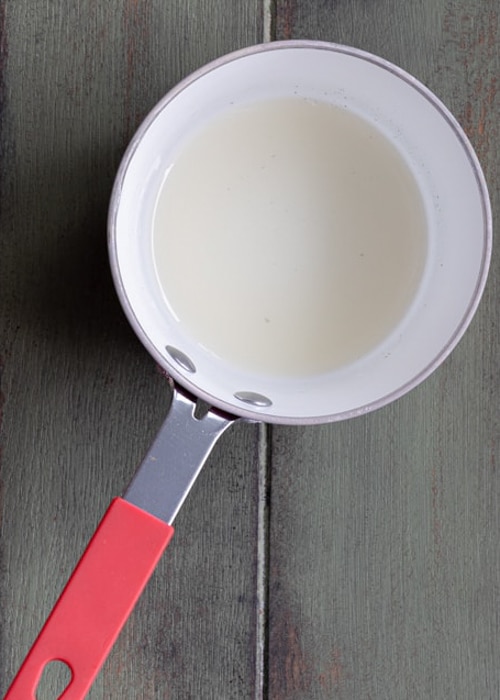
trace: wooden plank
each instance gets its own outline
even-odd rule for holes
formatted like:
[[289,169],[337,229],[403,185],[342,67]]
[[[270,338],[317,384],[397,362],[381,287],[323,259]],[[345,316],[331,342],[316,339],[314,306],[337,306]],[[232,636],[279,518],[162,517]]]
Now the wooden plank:
[[[500,349],[498,330],[499,266],[495,251],[489,283],[481,307],[467,335],[442,368],[422,386],[392,406],[343,424],[303,429],[273,428],[270,551],[269,699],[278,700],[441,698],[492,698],[500,696],[498,614],[500,569],[498,443],[500,390],[498,360]],[[278,0],[277,38],[313,37],[362,47],[398,63],[424,81],[454,110],[476,147],[491,186],[494,214],[498,215],[499,97],[497,93],[499,18],[496,2],[464,0],[451,4],[429,0],[416,4],[387,0],[375,3]]]
[[[220,54],[261,40],[260,3],[254,0],[208,2],[113,0],[37,3],[21,0],[0,5],[0,131],[1,153],[0,204],[0,347],[2,376],[0,598],[0,692],[2,696],[112,496],[122,491],[164,416],[169,401],[166,381],[128,328],[111,285],[106,252],[106,210],[114,174],[123,151],[136,126],[163,93],[188,72]],[[249,698],[254,696],[255,630],[255,546],[258,430],[250,426],[236,427],[223,438],[176,522],[177,535],[90,694],[89,698]],[[43,700],[56,697],[57,673],[44,687]]]

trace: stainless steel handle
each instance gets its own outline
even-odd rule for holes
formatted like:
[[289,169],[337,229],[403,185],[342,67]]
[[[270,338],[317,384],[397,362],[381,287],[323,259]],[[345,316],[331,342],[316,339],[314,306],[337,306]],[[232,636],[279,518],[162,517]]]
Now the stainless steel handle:
[[199,419],[195,415],[196,403],[175,388],[172,403],[165,421],[151,447],[122,498],[126,500],[169,524],[172,523],[218,438],[238,418],[219,413],[211,409]]

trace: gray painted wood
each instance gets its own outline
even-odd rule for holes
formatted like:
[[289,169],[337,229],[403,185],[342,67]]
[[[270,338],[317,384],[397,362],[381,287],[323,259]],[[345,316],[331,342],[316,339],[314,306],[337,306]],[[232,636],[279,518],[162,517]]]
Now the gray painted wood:
[[[489,284],[482,304],[469,332],[445,365],[421,387],[388,408],[344,424],[303,429],[273,428],[270,559],[269,697],[275,700],[378,699],[487,699],[500,697],[499,583],[500,579],[498,439],[500,406],[498,312],[499,261],[495,250]],[[401,3],[396,1],[333,3],[278,0],[277,38],[313,37],[362,47],[395,61],[427,83],[457,114],[478,152],[491,187],[494,212],[498,211],[499,17],[496,2],[443,2]]]
[[[0,696],[5,690],[109,502],[124,487],[162,420],[169,402],[166,382],[128,327],[112,290],[105,247],[106,207],[119,158],[140,120],[169,87],[208,59],[264,38],[318,38],[359,46],[393,60],[428,84],[453,109],[476,147],[491,187],[494,212],[498,212],[499,16],[494,0],[423,0],[419,3],[303,0],[184,1],[104,0],[41,3],[7,0],[0,3],[0,518]],[[429,381],[392,406],[342,425],[302,428],[235,426],[222,439],[176,521],[176,536],[89,695],[92,699],[136,698],[314,700],[485,699],[500,697],[498,613],[500,572],[498,436],[499,414],[498,256],[495,250],[490,280],[479,313],[458,349]],[[53,700],[61,678],[57,673],[45,683],[39,700]],[[268,591],[268,606],[262,612],[259,597]]]
[[[121,493],[166,413],[169,398],[166,381],[128,327],[112,289],[106,254],[106,211],[114,174],[125,146],[141,119],[164,93],[183,76],[215,56],[261,39],[261,23],[258,2],[173,2],[97,1],[36,3],[17,1],[0,3],[1,98],[0,261],[0,353],[2,361],[0,604],[0,697],[5,691],[111,498]],[[176,536],[92,690],[89,698],[253,698],[256,624],[255,591],[257,454],[258,429],[235,427],[214,454],[176,522]],[[39,700],[55,698],[56,678],[48,679]]]

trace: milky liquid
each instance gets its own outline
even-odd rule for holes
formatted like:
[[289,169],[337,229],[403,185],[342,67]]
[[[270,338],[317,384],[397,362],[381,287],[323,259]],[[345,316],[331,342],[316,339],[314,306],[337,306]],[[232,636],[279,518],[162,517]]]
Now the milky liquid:
[[216,119],[190,141],[167,174],[157,202],[153,235],[153,251],[158,278],[171,311],[204,348],[243,369],[279,375],[307,375],[329,371],[364,355],[384,339],[399,322],[414,297],[422,275],[426,251],[426,220],[422,200],[412,173],[394,146],[369,123],[341,108],[296,98],[268,101],[233,109]]

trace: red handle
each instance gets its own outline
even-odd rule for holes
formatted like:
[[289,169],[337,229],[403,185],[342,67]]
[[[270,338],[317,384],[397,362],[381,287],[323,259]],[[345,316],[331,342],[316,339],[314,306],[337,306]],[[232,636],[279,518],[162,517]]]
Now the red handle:
[[59,700],[82,700],[85,696],[173,534],[171,526],[122,499],[116,498],[112,502],[71,577],[3,700],[36,700],[36,689],[46,665],[55,659],[69,665],[73,677]]

